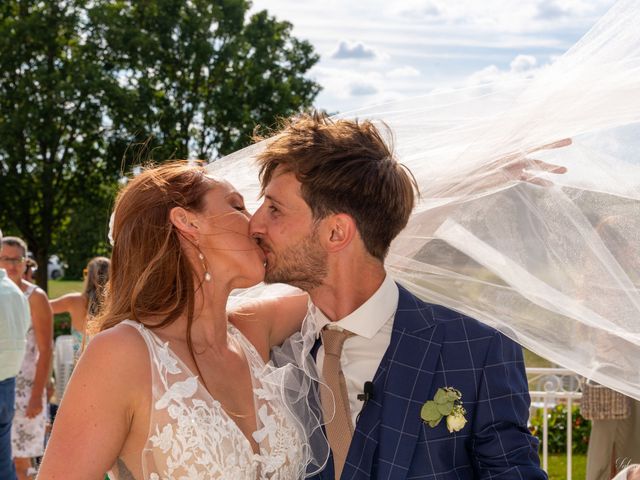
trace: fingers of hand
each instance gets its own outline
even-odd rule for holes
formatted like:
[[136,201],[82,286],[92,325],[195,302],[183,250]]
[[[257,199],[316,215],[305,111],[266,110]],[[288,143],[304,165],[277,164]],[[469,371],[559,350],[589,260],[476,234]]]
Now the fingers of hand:
[[572,139],[566,138],[561,140],[530,149],[526,151],[526,155],[527,154],[542,150],[561,148],[568,146],[572,144]]
[[518,179],[518,180],[532,184],[545,187],[549,187],[553,185],[553,182],[537,177],[534,175],[524,172],[522,172]]
[[563,174],[567,172],[567,168],[563,166],[549,163],[539,160],[535,159],[531,159],[525,158],[524,161],[526,163],[525,168],[529,170],[537,170],[543,172],[558,174]]

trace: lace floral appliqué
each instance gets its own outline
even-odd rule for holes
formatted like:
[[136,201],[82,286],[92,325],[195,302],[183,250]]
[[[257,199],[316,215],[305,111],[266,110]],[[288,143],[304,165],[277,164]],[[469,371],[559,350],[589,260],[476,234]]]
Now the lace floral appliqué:
[[250,443],[236,424],[222,408],[219,402],[212,398],[197,379],[170,349],[167,343],[163,343],[150,331],[136,323],[137,328],[147,343],[151,356],[153,383],[153,407],[151,413],[150,435],[143,453],[143,471],[145,478],[152,480],[182,479],[187,480],[222,478],[273,479],[294,479],[303,477],[304,469],[300,435],[295,426],[295,421],[289,417],[276,392],[269,385],[261,383],[261,373],[265,371],[265,365],[251,344],[233,327],[229,327],[229,334],[245,351],[254,379],[254,393],[258,428],[253,437],[259,447],[259,454],[254,453]]

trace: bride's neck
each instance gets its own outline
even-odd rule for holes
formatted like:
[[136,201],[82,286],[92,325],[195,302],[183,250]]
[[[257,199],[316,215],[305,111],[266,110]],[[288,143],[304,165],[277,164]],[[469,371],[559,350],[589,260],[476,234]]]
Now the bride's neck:
[[[226,307],[229,294],[229,291],[218,288],[214,285],[204,284],[200,290],[196,291],[194,302],[194,312],[191,333],[192,338],[199,343],[205,343],[211,348],[224,348],[227,344],[227,316]],[[185,324],[186,322],[186,311],[185,313]]]

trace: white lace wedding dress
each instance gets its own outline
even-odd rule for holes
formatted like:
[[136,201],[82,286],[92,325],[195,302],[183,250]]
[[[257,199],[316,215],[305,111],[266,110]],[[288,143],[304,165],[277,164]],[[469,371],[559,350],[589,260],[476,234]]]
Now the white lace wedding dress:
[[[122,323],[136,328],[146,342],[150,354],[152,374],[152,408],[150,416],[149,436],[142,454],[143,478],[152,480],[177,479],[294,479],[304,477],[306,462],[299,424],[290,414],[276,388],[265,380],[271,369],[262,359],[251,343],[232,324],[227,325],[229,339],[241,347],[247,358],[252,376],[257,426],[253,438],[259,446],[259,453],[254,453],[248,440],[216,399],[211,396],[185,364],[173,353],[166,342],[162,342],[153,332],[137,322],[127,320]],[[133,477],[122,461],[118,460],[109,474],[111,480],[127,480]]]

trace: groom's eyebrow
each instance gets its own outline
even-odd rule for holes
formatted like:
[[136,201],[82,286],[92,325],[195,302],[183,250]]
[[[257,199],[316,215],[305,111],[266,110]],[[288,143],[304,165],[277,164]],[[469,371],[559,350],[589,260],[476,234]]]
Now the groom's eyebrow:
[[285,205],[281,202],[280,202],[272,196],[268,194],[265,194],[265,199],[266,199],[280,206],[284,206]]

